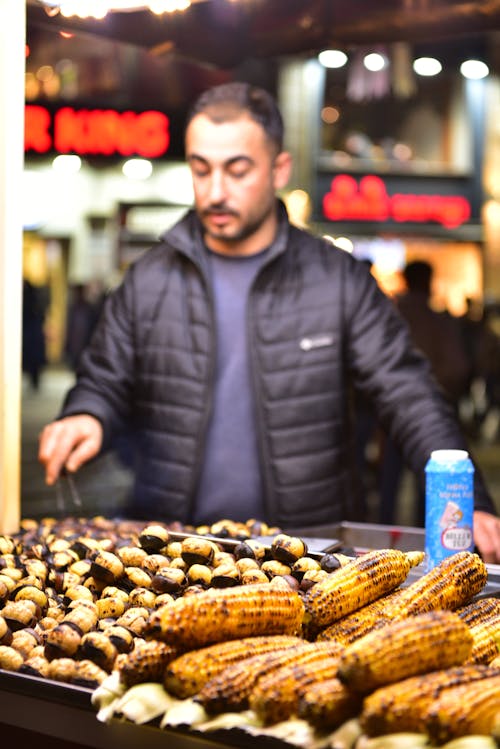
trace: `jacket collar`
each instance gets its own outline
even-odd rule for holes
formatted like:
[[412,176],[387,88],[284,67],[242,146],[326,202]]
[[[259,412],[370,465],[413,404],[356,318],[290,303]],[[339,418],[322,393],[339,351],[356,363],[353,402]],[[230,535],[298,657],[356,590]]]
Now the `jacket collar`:
[[[200,266],[205,267],[207,260],[207,253],[203,239],[202,226],[194,209],[190,209],[176,224],[162,235],[161,239],[165,242]],[[277,206],[278,226],[276,235],[268,253],[268,261],[274,258],[285,251],[289,236],[290,226],[285,204],[277,198]]]

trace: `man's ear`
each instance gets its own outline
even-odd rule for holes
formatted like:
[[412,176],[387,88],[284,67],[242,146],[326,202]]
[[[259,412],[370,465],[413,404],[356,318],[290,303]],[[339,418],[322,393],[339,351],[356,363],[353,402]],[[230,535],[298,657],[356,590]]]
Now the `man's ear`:
[[277,191],[283,189],[287,184],[290,178],[292,170],[292,158],[290,152],[282,151],[275,158],[273,169],[273,177],[274,187]]

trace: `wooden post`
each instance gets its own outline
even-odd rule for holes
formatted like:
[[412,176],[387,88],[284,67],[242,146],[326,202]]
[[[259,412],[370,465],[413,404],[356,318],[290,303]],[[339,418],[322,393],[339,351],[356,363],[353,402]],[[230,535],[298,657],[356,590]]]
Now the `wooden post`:
[[24,93],[26,21],[25,0],[0,0],[0,250],[0,533],[13,533],[19,529],[20,517],[20,492],[21,376],[22,251],[23,247],[22,216],[22,192],[24,133]]

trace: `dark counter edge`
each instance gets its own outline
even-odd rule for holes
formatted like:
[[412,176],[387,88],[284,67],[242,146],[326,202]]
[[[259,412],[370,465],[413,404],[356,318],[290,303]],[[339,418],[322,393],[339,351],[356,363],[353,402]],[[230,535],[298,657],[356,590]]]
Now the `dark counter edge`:
[[8,672],[0,669],[0,737],[5,726],[37,733],[36,749],[44,749],[44,737],[66,741],[68,748],[86,746],[96,749],[109,749],[116,746],[122,749],[164,749],[166,745],[171,749],[228,749],[228,747],[253,749],[257,746],[265,748],[290,749],[292,745],[267,737],[254,737],[243,731],[234,729],[206,734],[187,729],[161,729],[153,724],[137,725],[124,720],[113,719],[108,723],[102,723],[97,718],[97,712],[91,703],[92,690],[23,674]]

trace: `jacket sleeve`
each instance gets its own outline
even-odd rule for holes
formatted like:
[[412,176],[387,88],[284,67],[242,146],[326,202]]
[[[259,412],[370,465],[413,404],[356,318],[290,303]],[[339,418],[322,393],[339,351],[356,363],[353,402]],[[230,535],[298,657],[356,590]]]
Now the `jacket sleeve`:
[[[470,450],[452,406],[447,400],[432,373],[430,363],[413,344],[408,327],[390,299],[381,291],[376,282],[363,264],[348,257],[344,266],[344,303],[346,330],[345,355],[355,385],[372,403],[381,424],[400,448],[406,463],[415,473],[419,481],[424,484],[424,467],[433,449],[461,449]],[[475,462],[475,508],[495,513],[494,505],[485,485],[480,469]]]
[[89,414],[97,418],[103,426],[104,436],[103,448],[108,447],[113,434],[120,430],[130,418],[134,371],[134,309],[133,274],[130,270],[122,284],[107,297],[98,323],[88,346],[82,355],[78,367],[76,384],[67,394],[60,417],[84,413]]

